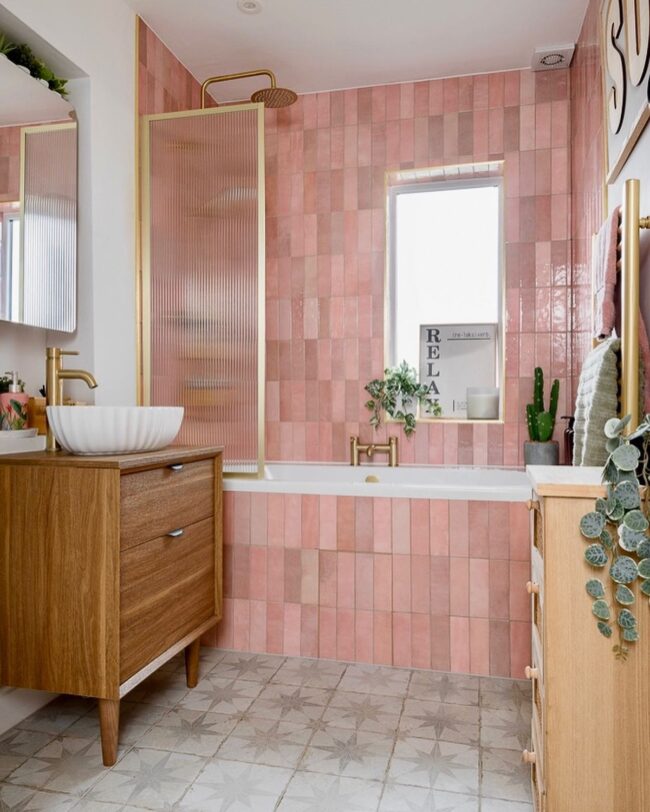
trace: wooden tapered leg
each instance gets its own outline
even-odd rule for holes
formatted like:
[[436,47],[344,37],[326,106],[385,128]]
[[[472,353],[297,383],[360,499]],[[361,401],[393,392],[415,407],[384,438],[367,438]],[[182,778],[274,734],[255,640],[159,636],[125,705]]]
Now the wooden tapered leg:
[[184,649],[186,674],[186,683],[188,688],[193,688],[197,685],[199,677],[200,638],[198,638]]
[[110,766],[114,765],[117,759],[118,738],[119,730],[119,716],[120,700],[104,699],[98,699],[100,728],[103,762],[104,766]]

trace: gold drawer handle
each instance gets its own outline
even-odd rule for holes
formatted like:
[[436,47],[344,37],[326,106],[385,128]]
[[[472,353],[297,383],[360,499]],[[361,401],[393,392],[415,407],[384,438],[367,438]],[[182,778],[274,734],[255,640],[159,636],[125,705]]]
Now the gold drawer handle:
[[184,466],[181,462],[177,464],[172,464],[168,466],[170,470],[174,471],[175,472],[183,470]]
[[527,508],[530,512],[531,511],[533,510],[538,511],[540,507],[540,504],[538,500],[529,499],[526,503]]
[[522,754],[522,762],[529,764],[536,764],[536,755],[534,751],[524,750]]
[[176,538],[180,537],[184,535],[184,530],[182,529],[177,529],[167,533],[167,536],[172,538]]
[[527,666],[525,668],[525,676],[527,680],[537,679],[539,676],[539,669],[535,667]]
[[529,595],[534,595],[532,594],[538,595],[540,590],[539,584],[531,581],[528,581],[526,585],[526,589]]

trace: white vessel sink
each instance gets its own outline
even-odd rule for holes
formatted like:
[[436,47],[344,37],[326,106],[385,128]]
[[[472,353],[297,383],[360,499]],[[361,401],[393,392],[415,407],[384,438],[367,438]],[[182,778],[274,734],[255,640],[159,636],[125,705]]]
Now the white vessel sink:
[[184,411],[183,407],[114,407],[92,406],[47,406],[47,418],[57,440],[63,449],[75,455],[108,455],[158,450],[170,444],[175,438],[181,426]]

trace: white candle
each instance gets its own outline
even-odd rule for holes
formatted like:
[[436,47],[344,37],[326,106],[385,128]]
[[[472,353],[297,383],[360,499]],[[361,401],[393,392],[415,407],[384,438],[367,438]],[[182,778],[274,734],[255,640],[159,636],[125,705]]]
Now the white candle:
[[499,389],[487,387],[469,387],[467,390],[467,419],[498,419],[499,415]]

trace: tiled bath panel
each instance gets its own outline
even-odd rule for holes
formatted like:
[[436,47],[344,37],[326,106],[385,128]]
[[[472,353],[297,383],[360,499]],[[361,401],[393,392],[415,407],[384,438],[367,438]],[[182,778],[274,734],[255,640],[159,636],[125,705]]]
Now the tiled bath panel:
[[419,812],[531,812],[528,768],[521,764],[521,750],[529,744],[530,684],[512,680],[319,660],[253,654],[203,648],[200,685],[188,692],[181,658],[173,659],[129,696],[124,704],[117,764],[110,769],[102,768],[95,707],[91,701],[61,697],[0,737],[0,808],[4,812],[40,810],[84,810],[88,812],[133,812],[144,809],[189,812]]
[[530,659],[530,600],[524,587],[529,577],[528,512],[524,503],[225,492],[224,619],[208,642],[221,647],[283,655],[314,657],[466,673],[522,678]]

